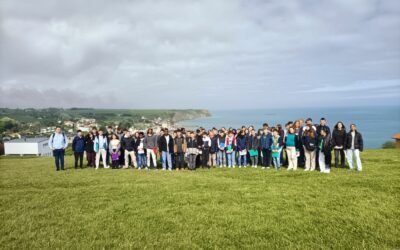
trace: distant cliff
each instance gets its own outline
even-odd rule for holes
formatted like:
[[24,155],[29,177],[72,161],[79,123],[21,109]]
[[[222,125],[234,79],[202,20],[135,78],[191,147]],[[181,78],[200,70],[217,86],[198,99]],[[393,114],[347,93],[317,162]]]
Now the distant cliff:
[[201,118],[210,117],[211,115],[211,114],[208,110],[202,109],[189,109],[187,110],[177,110],[173,111],[175,112],[172,118],[172,122],[177,122],[181,121],[194,119]]

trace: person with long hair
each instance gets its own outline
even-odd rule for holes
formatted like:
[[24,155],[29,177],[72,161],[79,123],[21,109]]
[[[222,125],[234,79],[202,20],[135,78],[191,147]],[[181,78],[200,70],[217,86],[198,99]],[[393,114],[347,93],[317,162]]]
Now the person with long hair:
[[304,151],[305,159],[305,170],[303,171],[313,171],[315,170],[316,162],[315,157],[316,159],[316,154],[317,140],[315,130],[311,127],[313,126],[309,124],[304,127],[302,137],[302,142]]
[[297,156],[299,153],[300,143],[298,135],[295,134],[295,128],[294,126],[290,126],[286,135],[285,140],[285,145],[287,154],[288,164],[288,169],[286,170],[297,170]]
[[343,169],[345,165],[345,151],[344,145],[345,147],[346,133],[346,129],[343,123],[344,122],[338,121],[334,127],[334,129],[332,135],[332,144],[334,151],[335,167],[338,168],[339,166],[339,156],[340,158],[340,165]]
[[347,159],[349,166],[349,167],[352,171],[353,167],[353,156],[356,158],[357,168],[358,171],[362,171],[362,165],[360,157],[360,152],[364,151],[363,150],[363,139],[361,133],[359,133],[355,124],[351,124],[350,126],[350,130],[347,135],[345,145],[346,145]]

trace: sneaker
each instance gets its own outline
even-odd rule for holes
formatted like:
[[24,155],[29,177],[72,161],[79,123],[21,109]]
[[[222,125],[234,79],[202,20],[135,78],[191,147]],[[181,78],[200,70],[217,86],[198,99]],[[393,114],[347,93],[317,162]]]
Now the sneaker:
[[138,169],[139,170],[141,170],[140,166]]
[[263,167],[261,168],[264,170],[267,168]]
[[110,168],[110,166],[106,166],[103,168],[108,169]]
[[147,168],[146,166],[145,170],[149,170],[148,166]]
[[165,171],[167,169],[163,168],[162,167],[162,171]]
[[168,171],[172,171],[171,167],[170,169],[169,167]]
[[309,169],[305,169],[304,171],[309,171]]

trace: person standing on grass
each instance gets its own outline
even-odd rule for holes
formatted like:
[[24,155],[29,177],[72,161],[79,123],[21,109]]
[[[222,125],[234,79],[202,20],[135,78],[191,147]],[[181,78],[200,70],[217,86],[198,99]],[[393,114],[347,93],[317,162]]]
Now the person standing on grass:
[[260,142],[260,146],[262,154],[262,169],[268,169],[270,168],[271,160],[271,150],[272,140],[272,136],[270,132],[269,127],[266,127],[264,126],[263,134],[261,135]]
[[332,135],[332,144],[334,151],[335,163],[335,167],[338,168],[339,164],[339,155],[340,157],[340,165],[343,169],[345,165],[345,157],[344,146],[346,139],[346,129],[343,123],[344,122],[339,121],[335,126]]
[[244,130],[240,130],[238,133],[238,135],[236,138],[237,147],[238,155],[238,159],[237,164],[238,162],[238,167],[241,168],[242,166],[246,168],[247,166],[247,141],[246,136]]
[[210,153],[209,162],[209,166],[213,167],[217,166],[217,160],[216,162],[217,157],[218,147],[218,135],[215,129],[213,129],[213,130],[209,132],[210,140],[211,140]]
[[226,167],[226,157],[225,146],[226,138],[225,131],[221,129],[218,136],[217,142],[218,146],[217,157],[217,164],[220,168],[225,167]]
[[204,130],[202,140],[203,141],[202,152],[202,168],[206,168],[210,169],[209,162],[210,152],[211,140],[207,133]]
[[147,162],[147,166],[149,169],[151,165],[151,161],[152,159],[153,167],[156,168],[157,168],[156,154],[157,154],[157,135],[155,135],[152,128],[149,128],[144,139],[144,145],[146,150]]
[[[327,126],[327,122],[325,118],[321,118],[320,120],[320,124],[315,126],[317,138],[319,139],[320,135],[322,130],[325,130],[326,134],[331,134],[329,126]],[[319,150],[317,150],[316,153],[316,168],[319,168]]]
[[318,150],[319,152],[318,157],[320,172],[323,173],[330,173],[331,153],[331,137],[328,129],[322,129],[318,132],[320,132],[320,134],[318,138]]
[[299,154],[299,152],[300,144],[298,135],[295,134],[295,128],[292,126],[290,126],[286,135],[285,139],[286,153],[287,151],[288,169],[286,170],[297,170],[297,158]]
[[232,130],[229,130],[228,135],[225,142],[226,150],[227,162],[228,168],[235,168],[234,162],[236,143],[236,139],[234,135]]
[[111,158],[112,164],[112,169],[118,169],[119,167],[119,157],[120,153],[121,143],[119,139],[118,135],[113,133],[109,142],[109,153]]
[[78,167],[78,159],[80,164],[79,165],[82,170],[83,166],[83,157],[85,149],[85,139],[83,138],[82,131],[78,129],[77,134],[74,138],[72,144],[72,151],[74,152],[75,168],[76,170]]
[[302,135],[302,140],[303,148],[305,156],[305,170],[303,171],[313,171],[315,170],[316,160],[315,161],[316,156],[317,140],[315,130],[311,127],[313,126],[309,124],[304,127],[304,129]]
[[87,162],[87,166],[92,167],[96,166],[95,165],[95,159],[94,142],[95,137],[92,133],[88,133],[85,139],[85,147]]
[[108,146],[107,137],[103,134],[103,130],[101,129],[99,129],[98,133],[100,134],[95,138],[94,145],[94,149],[96,153],[96,169],[99,169],[100,159],[101,157],[103,161],[103,165],[105,169],[109,168],[108,164],[107,166],[106,158]]
[[[124,163],[124,167],[122,168],[126,169],[129,168],[129,162],[131,162],[134,168],[135,167],[136,169],[137,165],[137,161],[136,156],[135,150],[136,152],[136,143],[135,139],[131,136],[131,132],[130,131],[126,131],[125,135],[121,143],[122,147],[124,151],[124,156],[125,158]],[[129,161],[129,158],[131,158],[131,161]]]
[[351,124],[350,126],[350,130],[346,137],[345,147],[346,147],[347,160],[351,171],[353,168],[353,155],[355,156],[357,165],[357,169],[358,171],[362,171],[362,165],[360,157],[360,152],[364,151],[363,150],[363,139],[361,133],[359,133],[355,124]]
[[274,166],[276,170],[279,170],[281,166],[281,161],[280,163],[282,148],[283,150],[283,138],[280,137],[278,129],[274,128],[276,129],[273,129],[273,133],[271,149],[271,153]]
[[164,135],[160,137],[159,142],[159,147],[158,147],[161,153],[162,159],[162,170],[166,171],[167,167],[167,163],[168,165],[168,170],[172,172],[172,160],[171,155],[174,151],[174,141],[172,137],[169,133],[168,128],[164,128]]
[[248,137],[248,141],[247,146],[250,158],[251,163],[253,168],[257,168],[258,162],[258,154],[259,144],[259,140],[254,129],[252,129],[250,133],[251,133],[249,139]]
[[[108,137],[107,138],[107,142],[109,146],[110,144],[110,142],[112,138],[113,133],[114,135],[113,128],[112,126],[108,126],[107,129],[107,130],[104,134],[104,136]],[[110,166],[111,160],[111,155],[110,150],[107,150],[106,157],[106,162],[107,166]]]
[[52,134],[49,139],[48,144],[51,150],[53,151],[53,155],[55,159],[56,171],[59,171],[61,166],[61,170],[64,170],[64,159],[65,149],[67,148],[68,144],[68,139],[64,133],[62,132],[61,127],[57,126],[55,130],[55,133]]
[[184,156],[186,152],[186,147],[187,147],[185,138],[184,138],[180,129],[179,128],[176,132],[176,136],[174,139],[174,144],[175,164],[175,169],[178,170],[183,170],[185,162],[184,161]]
[[196,136],[192,130],[191,132],[190,130],[189,135],[186,139],[187,148],[188,160],[188,166],[189,170],[196,170],[196,159],[198,150],[197,147]]
[[144,132],[139,132],[139,137],[136,141],[137,149],[138,169],[138,170],[142,170],[140,169],[145,168],[147,171],[148,169],[146,162],[146,159],[144,143]]

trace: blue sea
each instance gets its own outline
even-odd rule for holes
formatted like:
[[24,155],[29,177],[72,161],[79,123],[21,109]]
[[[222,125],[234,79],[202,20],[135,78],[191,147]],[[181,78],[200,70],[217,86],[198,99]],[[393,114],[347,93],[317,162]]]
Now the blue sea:
[[238,128],[245,124],[247,126],[252,125],[258,128],[262,127],[262,124],[266,122],[271,126],[279,123],[283,125],[288,121],[292,121],[301,118],[305,119],[309,117],[313,119],[313,123],[319,123],[319,119],[322,117],[326,118],[332,130],[337,121],[343,121],[348,130],[350,123],[355,123],[362,134],[364,139],[365,148],[381,148],[382,144],[387,141],[393,141],[392,136],[400,131],[400,106],[377,106],[375,107],[357,107],[347,108],[343,107],[335,108],[307,108],[285,109],[264,109],[242,110],[210,110],[212,116],[207,118],[203,118],[179,122],[179,124],[187,128],[195,128],[201,126],[207,129],[214,127],[220,128],[221,126]]

